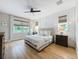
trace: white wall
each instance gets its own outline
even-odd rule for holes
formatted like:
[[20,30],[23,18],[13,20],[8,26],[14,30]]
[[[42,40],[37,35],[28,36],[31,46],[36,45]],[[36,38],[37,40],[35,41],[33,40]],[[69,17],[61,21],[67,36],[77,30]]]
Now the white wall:
[[76,30],[75,26],[76,28],[75,22],[76,24],[76,15],[75,17],[76,13],[76,7],[72,7],[74,8],[71,8],[67,10],[61,11],[56,13],[43,18],[42,18],[38,20],[39,24],[39,27],[42,28],[50,28],[50,27],[54,28],[55,32],[56,35],[57,33],[57,29],[58,21],[58,17],[63,15],[67,15],[68,19],[69,20],[67,20],[69,24],[69,28],[68,33],[69,39],[68,44],[69,42],[69,46],[75,47],[76,43]]
[[[0,32],[5,32],[5,35],[4,33],[6,40],[4,41],[8,41],[9,37],[9,15],[5,14],[0,12]],[[1,25],[1,23],[2,23],[2,24]]]

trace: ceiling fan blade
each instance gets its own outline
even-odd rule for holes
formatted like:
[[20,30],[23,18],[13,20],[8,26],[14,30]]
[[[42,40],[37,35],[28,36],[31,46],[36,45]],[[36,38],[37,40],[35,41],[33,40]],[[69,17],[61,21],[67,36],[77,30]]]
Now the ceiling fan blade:
[[33,12],[42,12],[39,10],[32,10],[34,11],[30,11]]
[[30,13],[30,11],[26,11],[23,13]]

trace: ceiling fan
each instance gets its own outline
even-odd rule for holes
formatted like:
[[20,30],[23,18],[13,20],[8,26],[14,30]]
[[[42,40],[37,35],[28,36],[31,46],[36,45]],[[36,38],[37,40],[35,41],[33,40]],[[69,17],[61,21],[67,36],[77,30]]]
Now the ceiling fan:
[[41,12],[41,10],[33,9],[35,8],[30,8],[30,10],[28,11],[23,12],[26,13],[30,13],[28,12],[32,13]]

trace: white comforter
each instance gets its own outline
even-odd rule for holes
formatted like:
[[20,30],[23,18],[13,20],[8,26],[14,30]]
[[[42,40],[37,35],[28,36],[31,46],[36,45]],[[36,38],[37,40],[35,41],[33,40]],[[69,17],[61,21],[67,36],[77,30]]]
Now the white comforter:
[[37,46],[36,48],[40,48],[42,46],[47,43],[51,43],[52,41],[52,36],[47,36],[35,35],[30,35],[25,37],[27,38],[24,40],[26,40]]

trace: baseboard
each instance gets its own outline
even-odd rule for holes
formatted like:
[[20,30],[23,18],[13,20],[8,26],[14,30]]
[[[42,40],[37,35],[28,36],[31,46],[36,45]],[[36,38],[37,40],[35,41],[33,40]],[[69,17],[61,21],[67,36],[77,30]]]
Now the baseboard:
[[4,43],[8,43],[16,41],[22,40],[24,39],[19,39],[15,40],[9,40],[6,42]]

